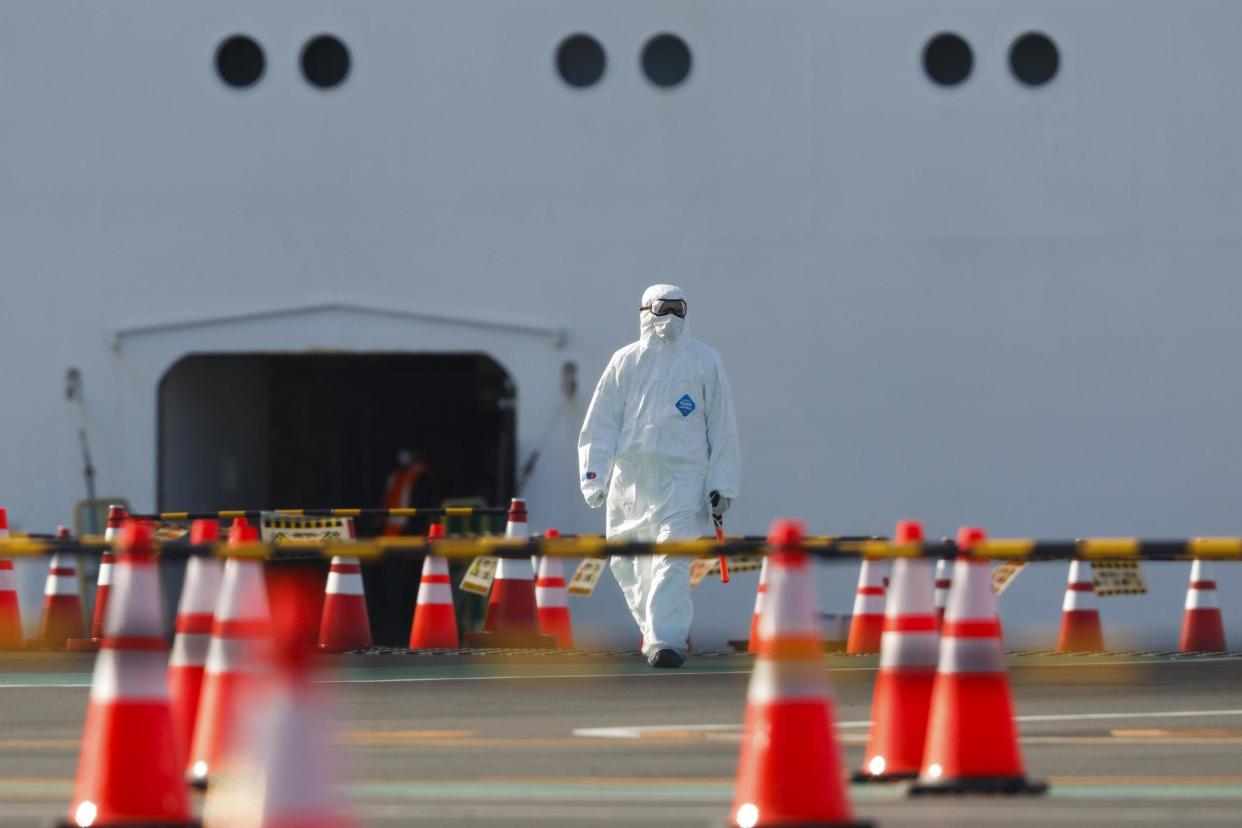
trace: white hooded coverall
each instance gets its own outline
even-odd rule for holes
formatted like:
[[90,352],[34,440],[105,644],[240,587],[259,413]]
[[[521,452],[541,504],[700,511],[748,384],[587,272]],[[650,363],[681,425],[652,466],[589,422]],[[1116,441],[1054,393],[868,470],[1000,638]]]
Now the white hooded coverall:
[[[713,490],[732,500],[739,496],[740,454],[732,395],[719,355],[712,348],[686,335],[686,320],[673,315],[659,316],[640,310],[640,339],[614,353],[596,388],[579,437],[579,484],[587,502],[607,491],[607,537],[647,542],[699,537],[712,534],[708,497]],[[690,558],[662,556],[613,556],[610,566],[644,638],[644,655],[666,648],[685,656],[693,611],[689,582]],[[684,299],[683,291],[672,285],[654,285],[644,292],[640,306],[647,307],[655,299]]]

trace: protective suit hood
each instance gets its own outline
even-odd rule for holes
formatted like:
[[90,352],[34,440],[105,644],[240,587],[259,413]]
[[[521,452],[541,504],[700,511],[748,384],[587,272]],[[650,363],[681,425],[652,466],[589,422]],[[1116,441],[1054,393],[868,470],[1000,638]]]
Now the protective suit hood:
[[[646,310],[640,312],[640,340],[644,346],[660,343],[673,343],[688,335],[686,319],[671,315],[659,317]],[[654,301],[660,299],[686,299],[684,292],[677,286],[665,284],[659,284],[648,287],[643,293],[640,306],[647,307]]]

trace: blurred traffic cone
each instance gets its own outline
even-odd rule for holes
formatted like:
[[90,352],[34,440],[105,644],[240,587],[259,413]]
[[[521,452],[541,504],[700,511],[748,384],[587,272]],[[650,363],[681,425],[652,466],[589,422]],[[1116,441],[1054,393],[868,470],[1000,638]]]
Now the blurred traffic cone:
[[148,523],[130,521],[123,530],[116,564],[115,593],[105,622],[104,635],[95,666],[83,736],[74,797],[65,826],[158,826],[193,825],[177,756],[165,673],[166,663],[162,594],[152,544],[153,529]]
[[771,528],[769,587],[760,626],[759,651],[750,682],[730,824],[746,828],[783,825],[855,825],[841,772],[841,756],[835,738],[835,713],[824,663],[807,555],[802,549],[803,526],[795,521],[777,520]]
[[[536,582],[536,601],[540,634],[554,636],[557,649],[573,649],[572,622],[568,605],[568,595],[564,575],[563,564],[560,558],[545,555],[539,557],[538,576]],[[549,529],[544,534],[545,538],[551,539],[560,538],[558,529]]]
[[935,589],[934,598],[937,624],[938,628],[942,624],[953,572],[953,560],[941,558],[937,560],[935,571]]
[[883,626],[885,599],[885,576],[886,562],[863,558],[861,565],[846,651],[850,654],[874,653],[879,651]]
[[[455,649],[460,646],[447,560],[439,555],[427,554],[424,560],[409,643],[409,649]],[[434,523],[429,527],[428,539],[433,540],[445,537],[442,523]]]
[[1102,652],[1104,648],[1099,610],[1097,606],[1091,566],[1090,562],[1073,560],[1070,564],[1066,590],[1063,602],[1063,612],[1057,646],[1057,652]]
[[318,645],[321,651],[333,653],[371,649],[372,641],[359,559],[351,556],[336,556],[332,560],[326,586]]
[[[215,608],[221,584],[223,565],[217,558],[195,555],[189,558],[175,622],[175,634],[168,670],[171,706],[179,753],[179,767],[184,768],[187,762],[197,715]],[[196,520],[191,524],[190,539],[193,545],[215,543],[219,538],[219,523],[215,520]]]
[[327,724],[330,717],[321,686],[312,683],[309,648],[301,629],[304,617],[298,583],[284,580],[272,585],[271,602],[272,626],[277,645],[270,665],[272,678],[267,694],[246,715],[244,733],[235,750],[223,760],[203,803],[205,828],[348,828],[356,823],[349,817],[339,794]]
[[[556,645],[555,637],[539,634],[533,570],[528,557],[501,557],[497,565],[483,632],[467,633],[466,646],[480,648],[554,649]],[[505,534],[505,539],[524,540],[529,539],[525,501],[515,497],[511,502]]]
[[1222,616],[1217,597],[1217,593],[1210,562],[1196,559],[1192,563],[1190,581],[1185,600],[1183,622],[1179,643],[1179,652],[1225,652],[1226,646]]
[[762,560],[759,579],[746,652],[755,653],[759,652],[759,635],[760,625],[767,589],[769,561],[766,555]]
[[[269,632],[270,619],[262,561],[232,557],[226,561],[209,644],[198,712],[188,761],[190,784],[205,786],[213,768],[233,750],[243,711],[262,696],[271,647]],[[236,518],[228,534],[229,546],[236,546],[256,542],[258,531],[243,518]]]
[[[57,552],[52,555],[45,585],[43,607],[37,637],[37,645],[54,649],[64,649],[69,639],[84,636],[84,622],[75,560],[73,554]],[[67,527],[59,526],[56,533],[57,540],[68,540],[71,536]]]
[[943,626],[938,666],[933,688],[924,755],[918,782],[909,790],[913,794],[954,792],[1043,793],[1048,786],[1026,780],[1017,735],[997,608],[992,588],[990,561],[970,556],[969,551],[986,538],[984,530],[976,527],[962,527],[957,535],[958,556]]
[[[925,558],[899,558],[894,561],[891,591],[886,609],[880,659],[871,711],[871,730],[862,768],[855,776],[855,781],[890,781],[917,777],[922,761],[930,703],[938,656],[938,637],[934,611],[934,592],[931,562]],[[918,521],[902,521],[897,524],[894,540],[895,544],[922,544],[923,528]]]
[[[24,648],[24,636],[20,616],[20,610],[14,569],[12,559],[0,557],[0,650],[20,650]],[[0,539],[9,538],[7,515],[5,508],[0,508]]]
[[[112,572],[115,556],[110,547],[101,553],[90,636],[86,639],[70,639],[67,643],[67,647],[70,651],[81,652],[97,651],[102,634],[112,582]],[[118,537],[122,524],[127,517],[125,510],[121,505],[110,505],[104,539],[110,543]]]

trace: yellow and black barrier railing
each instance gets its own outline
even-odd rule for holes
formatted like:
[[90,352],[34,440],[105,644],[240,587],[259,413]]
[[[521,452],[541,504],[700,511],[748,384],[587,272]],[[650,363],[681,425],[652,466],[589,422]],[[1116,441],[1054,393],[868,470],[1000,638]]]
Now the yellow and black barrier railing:
[[[178,540],[158,543],[163,557],[176,559],[194,555],[255,558],[318,560],[337,555],[355,556],[368,562],[392,556],[425,554],[433,547],[435,554],[452,559],[468,559],[478,556],[520,558],[535,555],[558,557],[593,557],[658,554],[694,557],[767,554],[767,542],[761,538],[743,537],[670,541],[661,544],[609,541],[599,536],[572,536],[549,539],[509,540],[497,537],[451,537],[433,540],[405,536],[356,541],[300,540],[274,544],[254,543],[232,547],[224,543],[194,546]],[[1106,561],[1169,561],[1199,559],[1242,562],[1242,537],[1202,537],[1176,540],[1152,540],[1128,538],[1092,538],[1062,541],[996,538],[979,544],[969,551],[971,557],[1002,560],[1041,561],[1076,559]],[[804,547],[811,556],[824,559],[868,558],[950,558],[960,554],[955,544],[949,540],[919,544],[896,544],[881,538],[814,536],[804,539]],[[95,553],[114,546],[95,535],[79,539],[53,540],[38,538],[16,538],[0,541],[0,557],[80,552]]]
[[165,512],[143,515],[137,514],[129,516],[135,519],[165,522],[182,522],[196,520],[229,520],[240,518],[257,521],[263,513],[289,517],[324,518],[395,518],[434,517],[469,518],[480,516],[506,516],[509,510],[505,507],[485,507],[463,506],[462,507],[340,508],[280,508],[268,510],[228,510],[200,512]]

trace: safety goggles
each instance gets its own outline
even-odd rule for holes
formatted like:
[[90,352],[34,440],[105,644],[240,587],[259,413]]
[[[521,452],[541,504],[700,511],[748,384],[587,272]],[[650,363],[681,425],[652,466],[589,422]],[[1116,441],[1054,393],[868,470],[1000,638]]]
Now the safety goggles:
[[649,305],[641,307],[639,311],[649,311],[656,316],[663,316],[672,314],[682,318],[686,316],[688,307],[686,301],[681,299],[659,299],[654,301]]

